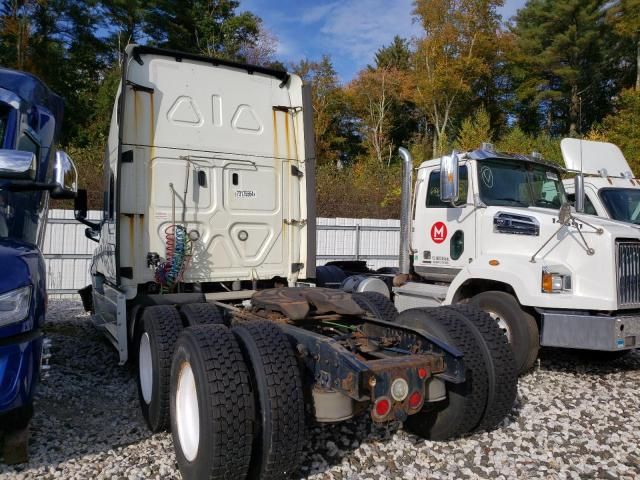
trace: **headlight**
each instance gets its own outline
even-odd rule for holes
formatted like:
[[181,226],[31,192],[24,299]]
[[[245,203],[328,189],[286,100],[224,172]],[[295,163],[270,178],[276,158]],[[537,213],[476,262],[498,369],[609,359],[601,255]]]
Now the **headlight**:
[[561,274],[546,272],[543,271],[542,276],[541,289],[543,293],[558,293],[562,292],[571,291],[571,276]]
[[0,295],[0,327],[24,320],[28,316],[31,293],[31,286],[26,286]]

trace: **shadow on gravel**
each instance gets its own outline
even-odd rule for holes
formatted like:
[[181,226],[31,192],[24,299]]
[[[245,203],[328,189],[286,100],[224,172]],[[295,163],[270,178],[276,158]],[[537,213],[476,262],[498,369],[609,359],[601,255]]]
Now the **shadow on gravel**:
[[[364,414],[351,420],[341,423],[320,425],[316,424],[309,429],[307,436],[307,440],[303,453],[303,457],[297,478],[305,478],[310,475],[321,474],[353,456],[353,452],[363,444],[369,444],[375,451],[375,444],[379,442],[390,442],[395,434],[401,429],[401,423],[395,423],[385,426],[379,426],[373,423],[368,414]],[[361,459],[358,468],[369,467],[373,467],[376,462],[373,455],[368,455],[367,458]],[[415,437],[418,442],[423,440]]]
[[613,358],[604,352],[597,352],[581,350],[564,349],[556,348],[542,348],[538,359],[539,365],[534,368],[546,371],[593,375],[602,376],[632,371],[640,371],[640,352],[633,351],[619,358]]
[[[384,470],[389,472],[402,471],[402,466],[397,464],[393,457],[381,451],[385,449],[385,444],[396,441],[398,436],[415,446],[424,445],[445,445],[449,442],[435,442],[424,439],[404,430],[400,422],[395,422],[388,425],[378,425],[373,422],[367,412],[351,420],[335,424],[316,424],[309,429],[307,436],[307,440],[303,453],[303,459],[296,479],[306,478],[307,476],[322,474],[346,461],[352,464],[353,471],[358,471],[374,469],[382,458],[384,458]],[[524,405],[524,399],[518,394],[511,412],[495,430],[504,429],[513,423],[517,422]],[[331,478],[339,479],[352,477],[342,477],[334,471]],[[471,436],[482,434],[482,432],[476,432]],[[458,438],[450,442],[456,442]]]
[[9,467],[0,462],[0,473],[20,471],[29,468],[46,467],[55,469],[57,464],[89,454],[105,452],[151,437],[139,412],[136,382],[127,368],[118,366],[118,359],[115,350],[92,324],[78,302],[51,302],[45,332],[52,342],[51,370],[48,377],[42,380],[36,399],[35,412],[30,431],[30,463]]

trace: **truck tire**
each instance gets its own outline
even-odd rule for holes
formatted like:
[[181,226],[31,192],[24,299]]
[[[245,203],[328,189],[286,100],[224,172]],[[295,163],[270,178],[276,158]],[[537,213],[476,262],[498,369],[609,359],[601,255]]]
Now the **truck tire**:
[[493,429],[510,413],[517,397],[518,371],[514,353],[500,329],[495,329],[496,325],[491,323],[491,317],[483,311],[471,305],[453,305],[446,308],[456,311],[473,324],[476,330],[481,336],[477,338],[481,345],[485,361],[488,366],[487,371],[489,378],[489,387],[487,403],[483,418],[476,430],[480,431]]
[[362,292],[352,294],[353,299],[361,308],[370,313],[380,320],[391,322],[396,322],[398,315],[398,311],[394,304],[387,298],[383,295],[377,292]]
[[324,265],[316,267],[316,283],[318,287],[339,288],[342,282],[347,278],[347,274],[339,267],[332,265]]
[[170,396],[171,428],[177,462],[183,479],[187,480],[206,479],[234,479],[246,478],[250,463],[253,437],[254,409],[249,373],[236,339],[229,329],[223,325],[207,324],[186,328],[177,341],[171,367],[171,392]]
[[248,478],[268,480],[284,480],[292,477],[296,471],[301,458],[305,437],[305,408],[301,374],[293,349],[287,337],[277,325],[267,321],[254,321],[240,323],[232,329],[240,345],[245,361],[249,367],[256,408],[256,429]]
[[[477,315],[464,314],[456,308],[442,307],[431,309],[412,309],[402,312],[398,318],[398,323],[411,327],[422,329],[461,350],[464,355],[466,381],[462,384],[447,384],[447,399],[441,402],[426,405],[423,411],[408,417],[405,423],[406,428],[424,438],[432,440],[448,440],[482,429],[492,428],[510,412],[517,392],[517,378],[513,354],[504,337],[493,320],[487,315],[477,311]],[[500,394],[505,397],[498,399]]]
[[223,312],[218,306],[210,303],[192,303],[183,305],[180,308],[180,314],[183,320],[185,327],[194,326],[202,324],[226,324]]
[[138,372],[137,379],[139,399],[143,416],[151,432],[159,432],[169,428],[169,396],[171,364],[175,343],[183,327],[179,313],[173,306],[163,305],[149,306],[144,310],[136,338],[138,365]]
[[529,371],[534,365],[537,358],[540,345],[538,325],[534,317],[522,309],[516,299],[508,293],[499,291],[487,291],[474,296],[470,302],[489,314],[499,325],[504,332],[513,350],[519,375]]

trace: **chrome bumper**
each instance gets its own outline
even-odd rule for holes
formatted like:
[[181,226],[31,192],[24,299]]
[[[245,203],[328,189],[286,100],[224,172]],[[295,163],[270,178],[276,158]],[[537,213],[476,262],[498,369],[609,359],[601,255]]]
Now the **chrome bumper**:
[[539,309],[542,321],[541,345],[546,346],[606,351],[626,350],[640,347],[640,315],[620,315],[616,316],[592,315],[584,313],[576,313]]

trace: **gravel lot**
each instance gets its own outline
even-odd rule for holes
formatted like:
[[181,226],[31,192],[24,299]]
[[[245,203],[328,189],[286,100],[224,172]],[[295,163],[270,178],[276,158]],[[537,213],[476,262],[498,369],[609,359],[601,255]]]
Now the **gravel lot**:
[[[588,362],[569,352],[542,352],[540,367],[520,380],[518,402],[511,415],[498,430],[447,443],[426,442],[396,427],[376,428],[364,418],[333,426],[315,428],[310,432],[299,478],[320,479],[359,479],[492,478],[579,478],[630,479],[640,477],[640,395],[640,354],[633,354],[625,359],[607,363]],[[0,466],[0,479],[52,478],[107,479],[179,478],[170,434],[149,435],[139,412],[135,381],[127,368],[118,367],[115,351],[92,326],[79,302],[51,301],[47,332],[53,343],[52,372],[41,387],[31,431],[31,462],[17,467]]]

